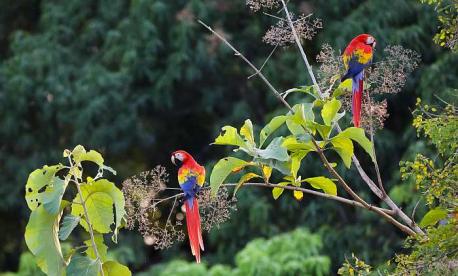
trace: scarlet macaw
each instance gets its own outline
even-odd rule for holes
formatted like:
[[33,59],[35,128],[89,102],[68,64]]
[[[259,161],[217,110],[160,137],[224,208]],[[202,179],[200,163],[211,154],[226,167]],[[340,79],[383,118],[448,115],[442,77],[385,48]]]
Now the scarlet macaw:
[[192,253],[195,257],[197,263],[200,263],[200,249],[204,250],[204,248],[201,230],[201,223],[198,202],[196,198],[196,194],[202,187],[205,181],[205,168],[197,163],[191,155],[185,151],[179,150],[172,153],[171,160],[174,165],[180,166],[178,173],[178,182],[184,194],[184,201],[186,216],[186,221],[189,240]]
[[374,37],[368,34],[361,34],[353,38],[346,48],[343,54],[343,60],[346,71],[345,75],[341,79],[342,82],[347,79],[352,79],[352,105],[353,123],[356,128],[360,126],[361,109],[363,89],[364,68],[371,64],[373,56],[373,49],[375,48],[376,42]]

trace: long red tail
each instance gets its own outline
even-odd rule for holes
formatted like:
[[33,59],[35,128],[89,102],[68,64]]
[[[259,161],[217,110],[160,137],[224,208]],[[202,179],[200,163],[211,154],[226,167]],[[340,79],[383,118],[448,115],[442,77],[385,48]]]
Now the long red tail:
[[185,203],[186,217],[186,221],[189,240],[192,253],[195,257],[197,263],[200,263],[200,249],[204,252],[204,248],[201,230],[201,222],[200,218],[198,202],[196,198],[192,198],[192,205],[188,199]]
[[361,73],[353,77],[352,94],[352,105],[353,123],[355,127],[360,127],[361,109],[363,90],[363,79],[364,75],[362,71]]

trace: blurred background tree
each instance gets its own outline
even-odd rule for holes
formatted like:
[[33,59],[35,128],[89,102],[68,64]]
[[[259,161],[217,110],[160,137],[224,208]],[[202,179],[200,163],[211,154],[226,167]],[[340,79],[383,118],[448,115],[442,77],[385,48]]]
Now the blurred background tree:
[[[23,187],[29,172],[42,164],[56,162],[63,149],[79,144],[100,150],[118,172],[118,181],[159,164],[169,165],[169,153],[178,148],[189,150],[201,163],[209,164],[223,154],[223,148],[207,147],[224,124],[240,125],[246,117],[259,124],[264,123],[281,108],[259,80],[246,78],[252,73],[195,22],[197,18],[203,19],[228,36],[246,56],[260,66],[272,49],[260,41],[273,20],[266,16],[250,13],[243,1],[203,0],[182,1],[138,0],[87,1],[18,0],[10,3],[0,2],[0,182],[0,217],[2,242],[0,246],[0,270],[17,271],[19,264],[19,252],[24,251],[23,233],[28,212],[23,200]],[[417,138],[411,125],[411,111],[418,96],[428,103],[436,95],[450,102],[456,101],[455,90],[458,86],[458,56],[437,46],[432,39],[439,23],[434,8],[412,0],[387,1],[381,0],[338,0],[314,1],[291,1],[291,9],[298,13],[312,13],[323,20],[323,29],[313,41],[305,43],[307,53],[312,57],[318,53],[323,42],[341,50],[356,33],[369,32],[376,37],[380,49],[389,44],[400,44],[422,54],[420,69],[414,72],[403,92],[388,98],[389,117],[385,129],[377,134],[377,148],[383,177],[391,196],[410,213],[418,199],[414,185],[400,185],[399,160],[413,159],[417,151],[426,149],[425,142]],[[354,253],[369,263],[379,263],[393,256],[394,250],[400,248],[404,235],[369,213],[307,196],[300,203],[287,196],[275,201],[270,198],[270,192],[246,189],[239,194],[238,211],[231,220],[209,235],[204,258],[209,265],[238,263],[234,257],[250,240],[261,237],[268,238],[303,225],[322,236],[323,244],[321,254],[331,257],[331,270],[336,271],[345,257]],[[159,253],[146,245],[138,233],[123,231],[115,257],[135,270],[142,270],[154,264],[189,255],[186,242]],[[294,48],[276,52],[263,71],[279,89],[286,89],[309,82],[303,64]],[[353,170],[346,176],[357,189],[366,189]],[[316,171],[320,166],[310,161],[303,173]],[[421,203],[416,213],[421,214],[427,209]],[[383,52],[377,51],[375,62]]]

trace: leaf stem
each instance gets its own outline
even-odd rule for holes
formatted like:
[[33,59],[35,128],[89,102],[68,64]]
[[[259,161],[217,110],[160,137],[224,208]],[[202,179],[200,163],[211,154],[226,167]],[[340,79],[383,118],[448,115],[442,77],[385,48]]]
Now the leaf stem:
[[[95,241],[94,232],[91,224],[86,205],[80,186],[81,184],[79,183],[77,178],[73,175],[72,176],[73,180],[76,185],[81,203],[82,206],[84,211],[84,215],[88,226],[91,239],[92,248],[93,248],[95,256],[96,256],[96,261],[98,261],[99,265],[99,269],[102,276],[104,276],[103,265],[102,260],[98,251],[98,249]],[[71,159],[71,156],[68,156],[68,159],[71,165],[72,168],[74,165]]]

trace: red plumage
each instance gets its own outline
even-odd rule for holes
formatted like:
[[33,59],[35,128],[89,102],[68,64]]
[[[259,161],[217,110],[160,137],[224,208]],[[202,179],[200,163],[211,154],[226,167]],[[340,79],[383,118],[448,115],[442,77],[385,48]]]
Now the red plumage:
[[193,256],[195,256],[197,263],[200,263],[200,250],[204,250],[201,228],[201,221],[199,211],[198,201],[194,197],[192,207],[188,201],[185,202],[186,220],[187,228],[189,239],[191,249]]
[[341,81],[352,78],[352,105],[353,123],[355,127],[359,127],[361,119],[361,110],[363,90],[364,68],[371,64],[373,56],[373,48],[377,45],[373,36],[366,34],[361,34],[354,38],[349,44],[344,51],[343,58],[345,69],[347,70]]

